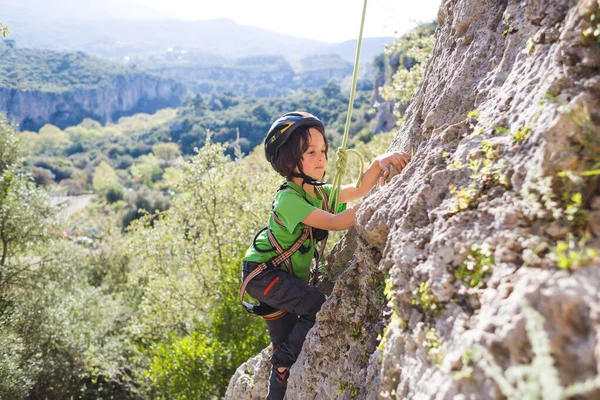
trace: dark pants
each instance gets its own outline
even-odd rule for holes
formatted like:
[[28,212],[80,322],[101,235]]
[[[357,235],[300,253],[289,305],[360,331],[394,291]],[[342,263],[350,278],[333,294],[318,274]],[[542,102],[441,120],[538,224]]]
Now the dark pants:
[[[279,269],[269,269],[264,271],[250,281],[247,287],[247,292],[254,298],[267,305],[289,312],[278,320],[266,321],[273,347],[273,354],[270,359],[273,366],[269,387],[269,399],[282,399],[285,392],[285,384],[278,384],[274,377],[274,369],[280,367],[291,367],[296,360],[301,350],[307,334],[315,322],[317,313],[326,299],[325,295],[315,288],[304,283],[287,273]],[[256,263],[249,262],[243,264],[243,279],[256,267]]]

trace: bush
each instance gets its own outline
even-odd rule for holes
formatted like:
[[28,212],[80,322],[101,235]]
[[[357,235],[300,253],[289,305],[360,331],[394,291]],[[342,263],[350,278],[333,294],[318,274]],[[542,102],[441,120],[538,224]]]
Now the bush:
[[124,228],[128,227],[131,223],[133,221],[143,216],[145,212],[140,212],[140,210],[144,210],[149,213],[153,214],[157,211],[164,211],[170,208],[171,203],[169,197],[163,195],[160,191],[152,190],[145,186],[142,186],[137,192],[129,191],[124,195],[125,200],[129,205],[122,218],[122,223]]
[[80,182],[76,180],[72,179],[66,179],[60,182],[60,184],[67,189],[67,195],[70,196],[78,196],[83,194],[84,192],[83,188]]
[[202,399],[220,398],[223,394],[222,388],[227,386],[230,376],[226,367],[228,363],[228,351],[221,343],[199,332],[192,332],[188,337],[180,338],[174,338],[170,343],[161,343],[153,347],[153,360],[147,372],[153,388],[157,390],[158,399]]
[[107,202],[111,204],[121,200],[123,199],[123,188],[120,186],[111,186],[106,192],[106,198]]
[[33,161],[34,166],[46,169],[50,171],[54,176],[55,181],[59,182],[63,180],[71,177],[73,173],[73,167],[71,162],[67,159],[61,158],[41,157],[43,158],[35,158]]
[[37,168],[33,168],[32,173],[34,181],[38,186],[47,186],[53,183],[54,177],[54,176],[51,171],[48,170],[48,169],[36,167]]
[[127,169],[131,167],[133,163],[133,157],[127,154],[126,154],[117,158],[116,168],[119,169]]

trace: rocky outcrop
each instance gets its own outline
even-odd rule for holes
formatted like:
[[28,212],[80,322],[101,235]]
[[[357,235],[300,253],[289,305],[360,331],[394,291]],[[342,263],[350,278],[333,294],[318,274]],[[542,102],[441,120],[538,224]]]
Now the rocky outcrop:
[[62,128],[78,124],[85,118],[91,118],[102,123],[117,121],[121,116],[131,115],[139,112],[152,113],[162,108],[178,106],[187,92],[186,88],[181,84],[171,79],[167,79],[145,73],[137,74],[115,75],[108,78],[108,83],[94,88],[76,88],[64,91],[53,92],[43,91],[27,91],[16,89],[0,88],[0,110],[6,113],[9,119],[16,122],[19,130],[29,130],[36,131],[45,124],[49,123]]
[[[597,39],[583,34],[598,28],[598,1],[445,0],[439,9],[436,46],[419,93],[414,98],[392,149],[415,152],[410,166],[363,202],[357,217],[356,230],[342,241],[329,260],[333,271],[341,271],[291,374],[287,399],[380,398],[442,399],[553,398],[599,398],[598,379],[573,387],[600,374],[600,265],[597,253],[600,246],[600,185],[594,171],[600,161],[600,48]],[[235,375],[229,389],[236,387],[242,375]],[[259,398],[247,391],[236,398]],[[255,383],[267,379],[265,374],[253,377]]]

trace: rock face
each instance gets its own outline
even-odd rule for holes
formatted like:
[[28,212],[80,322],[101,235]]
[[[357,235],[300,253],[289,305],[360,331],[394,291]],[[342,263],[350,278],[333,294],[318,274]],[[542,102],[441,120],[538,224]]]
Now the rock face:
[[[600,374],[600,265],[596,250],[600,247],[600,194],[597,175],[590,173],[600,160],[600,43],[583,33],[599,28],[597,0],[566,1],[562,0],[444,0],[439,10],[437,42],[421,88],[410,107],[392,149],[415,152],[410,166],[365,200],[358,213],[356,226],[336,248],[328,260],[335,285],[291,372],[287,399],[380,398],[440,399],[555,398],[600,398],[592,380],[587,387],[574,386]],[[237,370],[228,393],[243,382],[244,370]],[[237,391],[238,398],[260,398],[264,393]],[[253,375],[255,386],[268,377]]]
[[78,124],[85,118],[91,118],[102,123],[118,120],[121,116],[131,115],[139,112],[152,113],[162,108],[178,106],[188,90],[183,85],[173,80],[144,73],[114,76],[107,85],[88,89],[76,89],[60,92],[30,91],[24,91],[16,89],[0,88],[0,111],[6,112],[8,119],[17,122],[19,130],[31,130],[36,131],[45,124],[49,123],[62,128]]

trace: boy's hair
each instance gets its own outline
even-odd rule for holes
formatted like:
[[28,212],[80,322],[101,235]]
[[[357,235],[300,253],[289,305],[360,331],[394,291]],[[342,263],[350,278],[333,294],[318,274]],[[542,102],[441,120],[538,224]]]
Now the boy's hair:
[[309,128],[316,128],[323,136],[325,145],[327,151],[329,146],[327,137],[323,129],[319,126],[302,126],[297,128],[289,138],[279,149],[278,154],[273,166],[276,171],[277,172],[288,180],[290,181],[296,167],[299,172],[303,174],[302,165],[301,165],[303,153],[307,151],[309,146],[310,137]]

